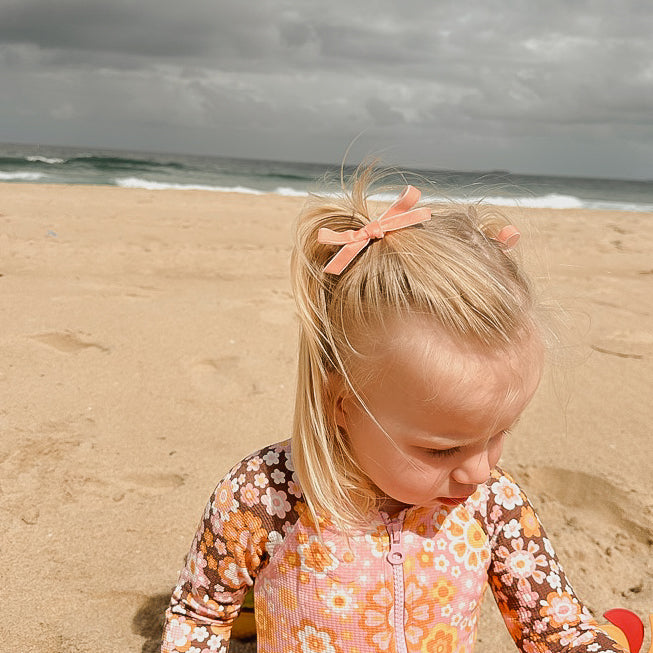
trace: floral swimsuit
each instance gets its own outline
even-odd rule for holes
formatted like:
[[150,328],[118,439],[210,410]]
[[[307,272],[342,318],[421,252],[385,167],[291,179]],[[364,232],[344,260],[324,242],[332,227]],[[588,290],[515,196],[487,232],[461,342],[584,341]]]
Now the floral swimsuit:
[[167,612],[162,652],[227,652],[232,624],[247,591],[254,585],[258,651],[262,653],[440,653],[472,652],[482,598],[489,583],[516,647],[528,653],[579,651],[594,653],[623,650],[602,632],[575,596],[534,511],[520,487],[499,468],[466,502],[456,507],[407,508],[393,518],[381,512],[371,515],[367,529],[341,534],[326,517],[320,519],[321,540],[304,502],[293,468],[289,441],[267,447],[247,457],[229,472],[211,495]]

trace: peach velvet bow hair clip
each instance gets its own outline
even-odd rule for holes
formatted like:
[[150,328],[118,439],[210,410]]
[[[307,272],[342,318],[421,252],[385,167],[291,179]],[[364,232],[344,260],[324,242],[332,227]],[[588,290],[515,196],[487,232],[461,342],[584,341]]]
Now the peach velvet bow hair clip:
[[328,273],[339,275],[366,246],[373,239],[382,239],[386,232],[396,230],[431,220],[431,211],[429,207],[414,208],[421,196],[421,192],[414,187],[409,185],[404,190],[400,197],[378,218],[359,229],[336,232],[327,228],[321,228],[318,233],[318,242],[323,244],[342,245],[340,249],[323,270]]
[[[323,270],[331,274],[340,275],[360,252],[366,247],[371,240],[383,238],[386,233],[431,220],[431,209],[427,207],[414,208],[421,197],[421,192],[409,184],[396,201],[378,218],[370,222],[359,229],[353,229],[337,232],[327,228],[319,228],[317,239],[319,243],[343,246],[329,261]],[[508,225],[501,229],[494,239],[499,242],[507,249],[514,247],[521,236],[513,225]]]

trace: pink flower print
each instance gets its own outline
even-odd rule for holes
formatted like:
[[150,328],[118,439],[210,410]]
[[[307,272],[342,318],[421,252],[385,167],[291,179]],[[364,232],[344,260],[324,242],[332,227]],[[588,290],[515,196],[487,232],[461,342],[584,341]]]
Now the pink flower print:
[[259,490],[249,483],[240,489],[241,500],[246,506],[251,507],[255,504],[259,502]]
[[277,491],[270,487],[268,487],[265,493],[261,498],[261,503],[266,506],[266,510],[270,515],[284,518],[291,508],[290,504],[287,500],[287,494],[282,490]]
[[492,484],[491,489],[495,496],[496,503],[507,510],[511,510],[517,506],[523,505],[523,500],[520,494],[519,488],[516,484],[505,477],[501,477],[498,481]]
[[254,482],[257,487],[261,488],[265,488],[268,484],[268,480],[267,476],[263,473],[262,472],[257,474],[254,477]]
[[277,452],[270,450],[263,457],[263,461],[269,466],[275,465],[279,463],[279,455]]
[[238,503],[234,498],[232,486],[230,481],[225,480],[216,488],[214,505],[221,519],[228,522],[230,512],[235,512],[238,507]]
[[271,475],[271,477],[275,484],[279,485],[285,482],[285,474],[279,469],[274,469]]
[[494,505],[491,510],[490,513],[490,519],[492,522],[496,522],[500,517],[502,513],[502,510],[500,506],[496,505]]
[[297,498],[301,497],[301,490],[298,484],[293,480],[289,481],[287,489],[288,489],[289,494]]
[[247,463],[247,471],[258,471],[263,461],[259,456],[253,456]]
[[[539,584],[543,583],[546,577],[545,572],[537,569],[538,566],[543,567],[547,566],[546,557],[542,554],[534,556],[539,550],[539,546],[533,541],[528,541],[527,549],[523,549],[524,543],[522,539],[512,540],[513,551],[505,560],[506,569],[513,578],[519,580],[529,578],[533,578],[534,581]],[[521,583],[519,588],[522,589]]]

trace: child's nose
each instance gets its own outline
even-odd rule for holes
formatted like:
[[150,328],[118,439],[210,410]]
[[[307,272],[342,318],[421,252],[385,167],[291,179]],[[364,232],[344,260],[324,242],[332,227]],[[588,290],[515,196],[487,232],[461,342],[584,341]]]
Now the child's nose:
[[451,475],[455,482],[465,485],[478,485],[486,482],[490,475],[491,469],[488,452],[484,450],[468,457],[458,465]]

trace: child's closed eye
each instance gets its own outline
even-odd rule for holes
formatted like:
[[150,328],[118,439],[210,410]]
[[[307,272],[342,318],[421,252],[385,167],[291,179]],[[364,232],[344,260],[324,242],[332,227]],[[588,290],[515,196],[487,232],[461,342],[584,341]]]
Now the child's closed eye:
[[[454,455],[462,450],[462,447],[454,447],[446,449],[439,449],[425,448],[424,450],[429,456],[438,457],[445,457]],[[499,438],[509,435],[510,431],[509,428],[501,431],[487,441],[488,447],[491,443]]]
[[462,449],[459,447],[453,447],[455,448],[443,449],[426,449],[427,454],[432,456],[439,457],[445,457],[453,455],[459,452]]

